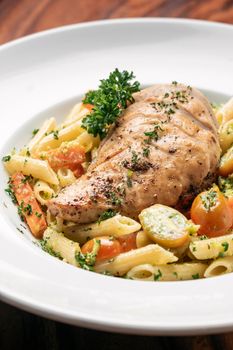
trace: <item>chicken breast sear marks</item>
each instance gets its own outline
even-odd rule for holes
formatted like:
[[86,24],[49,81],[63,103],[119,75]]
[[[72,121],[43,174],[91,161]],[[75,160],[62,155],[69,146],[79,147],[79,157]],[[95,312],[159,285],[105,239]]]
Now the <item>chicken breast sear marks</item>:
[[87,172],[73,184],[63,189],[56,198],[50,201],[49,208],[53,215],[80,223],[84,223],[96,221],[101,213],[108,209],[113,209],[125,215],[136,218],[143,209],[157,203],[175,207],[184,195],[194,192],[210,185],[215,177],[220,154],[220,148],[217,133],[217,123],[210,105],[206,98],[196,89],[175,83],[170,85],[156,85],[134,94],[135,102],[128,107],[100,146],[97,158],[90,166]]

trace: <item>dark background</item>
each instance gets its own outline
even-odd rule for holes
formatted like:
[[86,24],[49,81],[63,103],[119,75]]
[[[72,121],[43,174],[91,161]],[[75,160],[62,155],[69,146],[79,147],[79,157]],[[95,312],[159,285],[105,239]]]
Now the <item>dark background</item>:
[[[0,0],[0,44],[4,43],[22,36],[57,26],[93,20],[124,17],[183,17],[225,22],[233,24],[233,0]],[[233,350],[233,333],[208,336],[186,337],[149,337],[124,335],[101,332],[79,328],[52,321],[24,312],[0,302],[0,350],[22,349],[45,350],[58,350],[69,349],[87,350],[91,349],[114,350],[118,349],[125,350],[131,349],[135,350],[142,349],[166,350],[168,349],[193,350]]]

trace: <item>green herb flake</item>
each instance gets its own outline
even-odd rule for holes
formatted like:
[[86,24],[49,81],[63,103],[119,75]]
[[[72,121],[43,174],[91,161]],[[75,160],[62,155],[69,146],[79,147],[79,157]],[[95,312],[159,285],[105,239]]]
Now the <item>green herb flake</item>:
[[113,217],[117,214],[117,212],[111,209],[109,209],[105,211],[99,216],[98,223],[100,223],[102,221],[106,220]]
[[218,256],[218,257],[223,258],[225,256],[223,252],[220,252]]
[[229,246],[228,242],[223,242],[222,245],[224,249],[224,253],[225,252],[228,250]]
[[98,253],[100,246],[100,240],[94,239],[94,243],[93,247],[92,252],[88,253],[84,253],[80,252],[79,253],[75,255],[75,258],[81,268],[89,271],[93,271],[94,270],[94,266],[96,261],[96,257]]
[[158,273],[156,274],[154,274],[154,281],[158,281],[162,276],[162,274],[160,270],[161,269],[158,269]]
[[143,156],[145,157],[149,157],[150,151],[149,147],[145,147],[147,148],[143,148]]
[[53,133],[53,138],[57,140],[59,139],[58,133],[59,135],[59,130],[55,130],[51,133]]
[[195,273],[197,274],[193,274],[192,277],[194,279],[199,279],[200,278],[199,273]]
[[4,156],[2,159],[3,162],[7,162],[10,161],[11,157],[10,155],[6,155],[8,156]]
[[41,218],[42,217],[42,213],[38,213],[37,210],[35,213],[36,217]]
[[41,246],[42,250],[46,252],[52,256],[61,259],[59,260],[63,260],[63,259],[60,253],[56,252],[50,247],[48,243],[48,239],[41,239],[43,240],[39,240],[40,248]]
[[11,199],[13,203],[13,204],[17,204],[17,200],[12,187],[11,180],[9,180],[8,184],[8,188],[5,189],[5,191],[9,196]]
[[144,132],[144,135],[148,137],[148,139],[144,141],[147,143],[149,143],[153,140],[158,141],[159,137],[159,132],[161,132],[165,130],[162,128],[160,123],[156,123],[153,130],[148,132]]
[[216,205],[218,196],[217,192],[213,189],[210,189],[210,190],[200,196],[203,205],[205,209],[209,212],[213,206],[214,207]]
[[32,132],[33,137],[34,136],[38,133],[39,129],[34,129]]
[[29,157],[31,156],[31,154],[28,148],[26,151],[26,156]]
[[33,177],[30,175],[25,175],[23,179],[20,181],[25,184],[26,183],[32,181]]

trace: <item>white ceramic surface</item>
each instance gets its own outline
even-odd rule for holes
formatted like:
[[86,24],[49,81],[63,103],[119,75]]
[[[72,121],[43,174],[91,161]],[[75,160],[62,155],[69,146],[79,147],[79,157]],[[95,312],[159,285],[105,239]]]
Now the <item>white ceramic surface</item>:
[[[0,106],[1,116],[0,139],[1,156],[7,153],[14,146],[22,146],[30,136],[30,131],[39,126],[43,119],[52,115],[62,117],[70,107],[87,89],[96,87],[100,78],[106,77],[114,68],[133,70],[138,80],[145,85],[161,82],[170,82],[174,80],[198,87],[206,91],[212,100],[223,101],[233,93],[233,26],[196,21],[168,19],[133,19],[96,22],[60,28],[30,36],[2,46],[0,50]],[[4,192],[7,177],[1,165],[0,174],[1,178],[0,191],[1,195],[0,212],[0,291],[1,299],[26,310],[51,318],[73,324],[98,329],[129,333],[143,334],[178,335],[217,332],[233,330],[233,274],[205,280],[155,283],[133,281],[104,276],[74,268],[42,252],[32,241],[29,233],[21,234],[16,228],[21,226],[15,209]]]

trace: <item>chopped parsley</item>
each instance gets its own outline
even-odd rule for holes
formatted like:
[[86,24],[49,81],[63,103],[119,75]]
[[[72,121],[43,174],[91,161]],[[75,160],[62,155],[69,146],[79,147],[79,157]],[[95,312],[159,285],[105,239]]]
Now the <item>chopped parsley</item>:
[[145,147],[147,148],[143,148],[143,155],[144,157],[148,157],[150,153],[150,151],[149,147]]
[[62,260],[63,259],[60,253],[54,251],[48,244],[48,240],[47,239],[43,239],[39,241],[40,246],[42,249],[42,250],[46,252],[52,256],[56,257]]
[[158,269],[158,273],[156,274],[154,274],[154,281],[158,281],[162,276],[162,274],[160,270],[161,269]]
[[10,161],[11,157],[10,155],[6,155],[8,156],[4,156],[2,159],[3,162],[7,162]]
[[89,271],[93,271],[93,267],[94,267],[96,261],[96,257],[98,253],[100,246],[100,240],[94,239],[94,243],[93,247],[92,252],[88,253],[84,253],[80,252],[79,253],[75,255],[75,258],[81,268]]
[[218,257],[223,258],[224,257],[224,253],[222,252],[220,252],[218,256]]
[[200,278],[199,273],[195,273],[197,274],[193,274],[192,277],[194,279],[199,279]]
[[32,132],[33,137],[34,136],[38,133],[39,129],[34,129]]
[[224,253],[225,252],[228,250],[229,246],[228,242],[223,242],[222,245],[224,249]]
[[114,192],[110,192],[107,194],[107,198],[109,198],[112,205],[118,206],[122,204],[122,199],[118,197],[117,196]]
[[26,151],[26,156],[29,157],[30,157],[31,154],[28,148]]
[[160,124],[161,123],[156,123],[154,126],[154,130],[148,132],[144,132],[144,135],[148,137],[148,139],[144,141],[147,143],[149,143],[153,140],[158,141],[159,137],[159,132],[162,131],[163,131],[163,129]]
[[17,204],[17,200],[12,187],[11,180],[12,179],[9,179],[8,184],[8,188],[5,189],[5,191],[9,196],[14,204]]
[[24,221],[24,217],[25,213],[27,215],[31,215],[33,213],[31,204],[28,203],[25,207],[24,205],[24,201],[21,201],[20,205],[18,207],[18,213],[21,219]]
[[117,213],[117,212],[111,209],[108,209],[99,216],[98,223],[100,223],[100,222],[108,219],[114,217]]
[[35,213],[36,217],[41,218],[42,217],[42,213],[38,213],[37,210]]
[[217,191],[213,189],[210,189],[210,190],[201,195],[200,197],[202,201],[202,203],[204,207],[207,211],[210,211],[212,207],[216,205],[218,197]]
[[55,130],[51,133],[53,133],[53,138],[57,140],[59,139],[58,133],[59,135],[59,130]]
[[106,135],[111,125],[116,122],[117,118],[121,115],[122,111],[126,108],[128,102],[134,102],[133,93],[139,91],[140,85],[137,81],[131,82],[135,77],[132,72],[122,71],[121,73],[117,68],[112,72],[111,72],[108,78],[101,80],[98,90],[90,91],[88,92],[83,100],[83,104],[91,104],[94,106],[92,110],[82,121],[82,126],[89,134],[93,134],[95,136],[99,135],[100,139],[103,139]]
[[26,183],[29,181],[30,181],[34,178],[30,175],[25,175],[23,179],[20,181],[25,184]]

